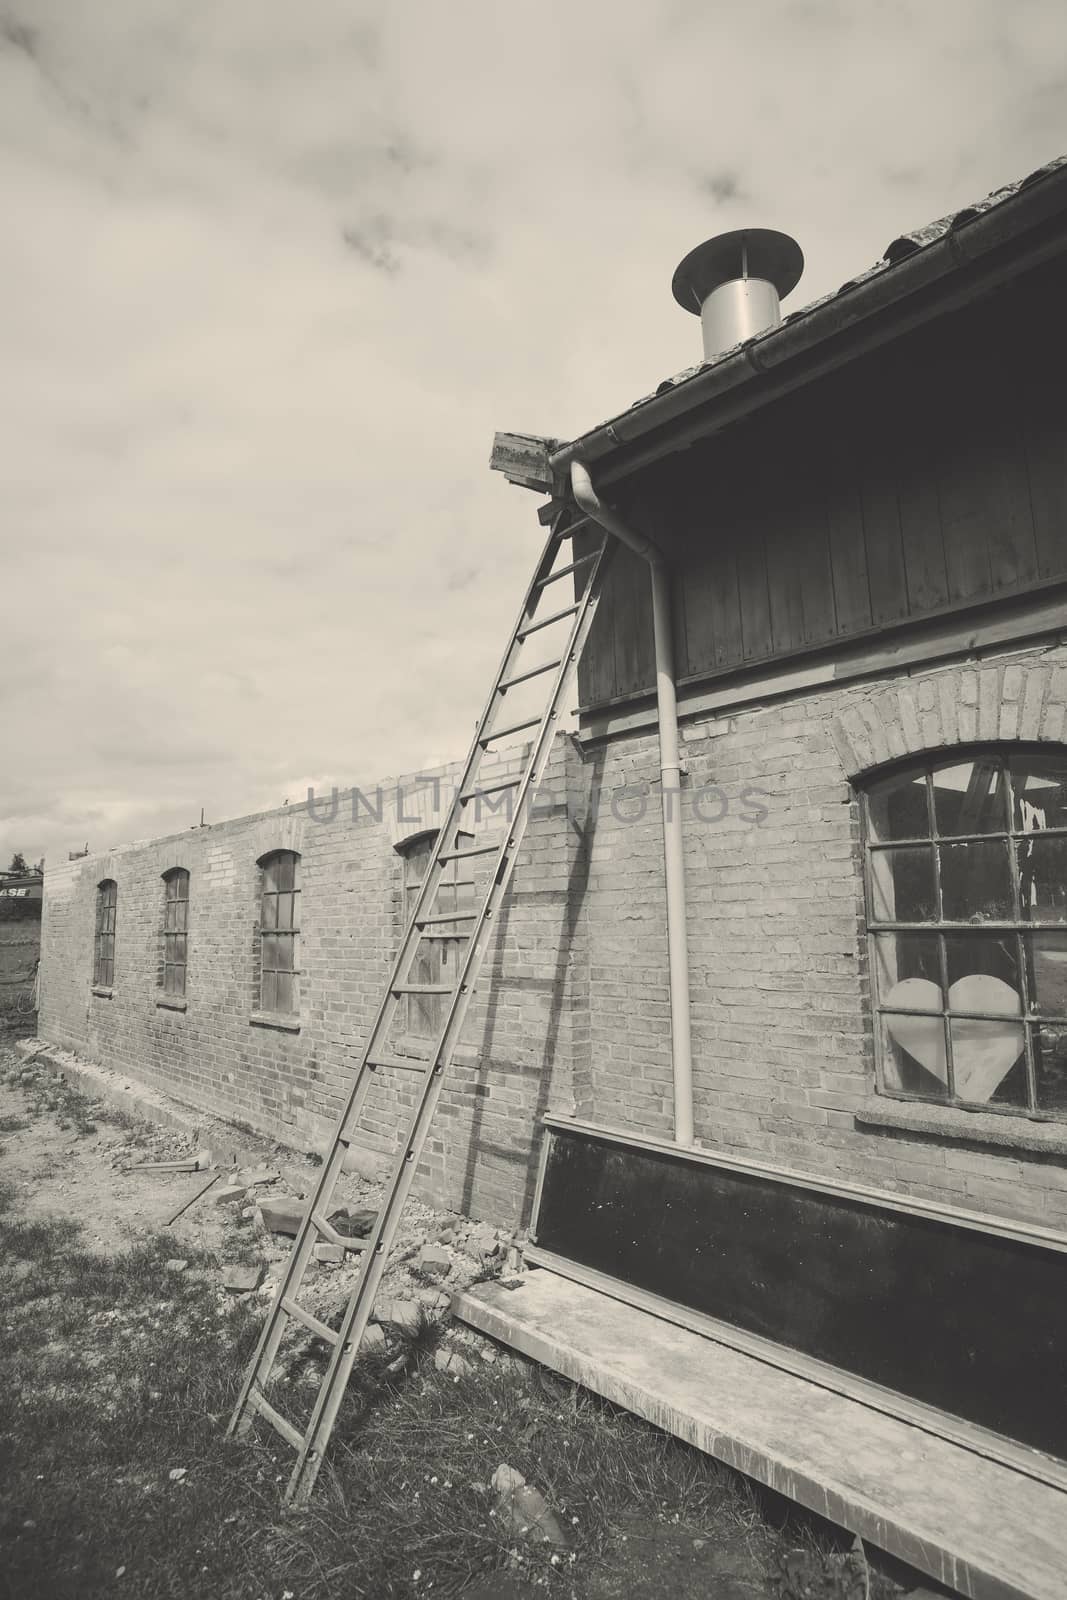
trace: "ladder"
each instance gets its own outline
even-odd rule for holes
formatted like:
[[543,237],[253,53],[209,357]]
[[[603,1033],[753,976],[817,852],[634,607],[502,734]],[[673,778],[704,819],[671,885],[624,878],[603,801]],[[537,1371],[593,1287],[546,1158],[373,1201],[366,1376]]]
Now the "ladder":
[[[592,551],[557,568],[557,559],[585,519],[565,525],[562,511],[554,521],[481,717],[445,823],[438,834],[383,997],[343,1111],[302,1220],[229,1423],[228,1435],[243,1437],[259,1415],[297,1452],[285,1497],[287,1504],[306,1504],[317,1478],[432,1121],[447,1069],[453,1057],[492,926],[508,885],[528,819],[529,804],[543,775],[572,674],[589,633],[615,541],[606,533]],[[340,1234],[329,1222],[332,1197],[376,1074],[383,1069],[416,1072],[420,1077],[411,1116],[373,1228],[367,1237],[356,1240]],[[293,1320],[332,1348],[307,1427],[302,1431],[278,1411],[265,1394],[287,1328]],[[360,1271],[338,1327],[330,1327],[301,1305],[298,1296],[315,1244],[321,1240],[361,1254]],[[422,1060],[388,1055],[389,1032],[407,994],[445,994],[444,1019],[430,1055]],[[450,985],[415,984],[409,980],[421,942],[444,928],[465,943]],[[465,810],[483,795],[514,790],[507,828],[499,844],[463,846]],[[449,865],[495,856],[482,902],[463,910],[434,911],[439,889],[455,889]],[[476,774],[493,742],[529,731],[532,738],[521,774],[478,788]],[[539,679],[551,685],[540,713],[512,723],[501,717],[508,693],[522,684],[537,688]],[[566,643],[550,649],[550,660],[523,666],[524,646],[537,633],[567,623]],[[576,573],[573,604],[542,612],[542,602],[552,585]]]

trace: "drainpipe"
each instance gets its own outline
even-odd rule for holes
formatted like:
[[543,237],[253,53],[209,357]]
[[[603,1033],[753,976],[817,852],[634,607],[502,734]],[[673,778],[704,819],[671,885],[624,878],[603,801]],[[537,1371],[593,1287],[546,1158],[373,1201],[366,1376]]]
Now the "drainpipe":
[[599,500],[587,468],[577,459],[570,463],[571,485],[576,503],[594,521],[646,561],[650,569],[653,612],[665,873],[674,1102],[675,1143],[686,1148],[693,1144],[693,1118],[690,1007],[678,726],[669,568],[662,552]]

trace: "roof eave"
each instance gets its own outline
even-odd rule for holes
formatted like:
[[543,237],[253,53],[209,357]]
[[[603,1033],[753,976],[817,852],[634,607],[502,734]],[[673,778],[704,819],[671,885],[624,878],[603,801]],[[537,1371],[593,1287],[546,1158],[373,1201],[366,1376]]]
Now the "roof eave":
[[711,434],[776,399],[990,291],[998,285],[1062,253],[1067,245],[1067,165],[1039,172],[1009,198],[979,213],[961,213],[949,230],[904,258],[867,276],[654,397],[550,453],[548,462],[558,493],[565,494],[571,461],[597,464],[597,484],[617,482],[658,459]]

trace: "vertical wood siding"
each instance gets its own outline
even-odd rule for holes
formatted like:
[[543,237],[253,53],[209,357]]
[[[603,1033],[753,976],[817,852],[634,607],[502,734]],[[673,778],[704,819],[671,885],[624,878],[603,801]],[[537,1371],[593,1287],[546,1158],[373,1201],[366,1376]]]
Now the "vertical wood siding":
[[[1019,291],[956,316],[789,398],[705,443],[665,459],[618,499],[621,508],[665,546],[674,564],[680,678],[720,674],[1067,579],[1067,387],[1060,383],[1042,293]],[[579,676],[585,706],[649,691],[654,681],[648,574],[627,552],[612,573]]]

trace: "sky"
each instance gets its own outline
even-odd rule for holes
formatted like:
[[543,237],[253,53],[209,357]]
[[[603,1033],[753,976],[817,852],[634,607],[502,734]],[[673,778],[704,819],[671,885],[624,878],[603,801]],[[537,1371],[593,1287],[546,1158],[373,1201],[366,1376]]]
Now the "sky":
[[535,498],[487,470],[496,429],[572,437],[618,412],[700,358],[700,324],[672,302],[669,279],[679,258],[703,237],[743,225],[779,227],[800,239],[808,264],[789,311],[876,262],[891,239],[1022,176],[1067,148],[1067,15],[1059,0],[889,0],[843,4],[811,0],[544,0],[534,8],[490,0],[227,0],[0,0],[0,599],[0,862],[110,846],[304,799],[307,793],[413,771],[463,755],[542,539]]

